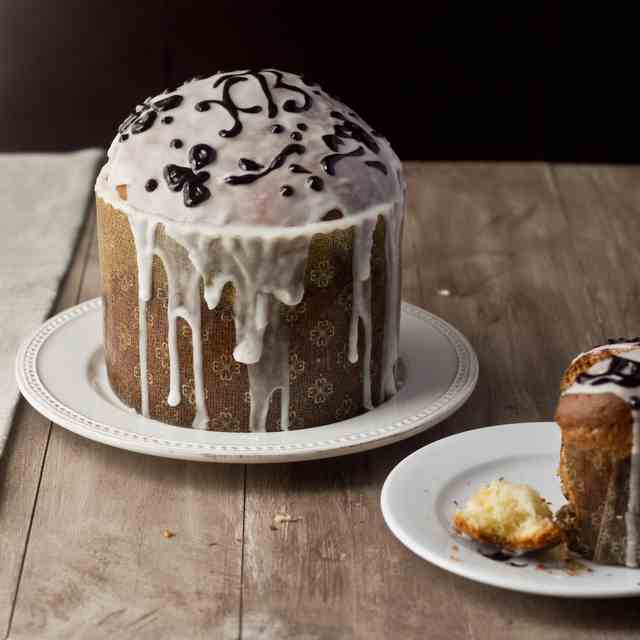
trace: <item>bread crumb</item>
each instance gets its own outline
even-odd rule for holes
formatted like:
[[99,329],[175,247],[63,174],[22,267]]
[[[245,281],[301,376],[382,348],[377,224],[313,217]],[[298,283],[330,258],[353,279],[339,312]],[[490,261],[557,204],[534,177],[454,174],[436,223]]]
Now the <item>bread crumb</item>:
[[175,533],[169,529],[164,529],[163,533],[162,534],[165,539],[170,539],[176,536],[176,533]]
[[301,516],[292,516],[284,512],[279,512],[275,514],[271,524],[270,525],[270,529],[275,531],[279,529],[279,525],[283,523],[287,524],[297,522],[303,519]]

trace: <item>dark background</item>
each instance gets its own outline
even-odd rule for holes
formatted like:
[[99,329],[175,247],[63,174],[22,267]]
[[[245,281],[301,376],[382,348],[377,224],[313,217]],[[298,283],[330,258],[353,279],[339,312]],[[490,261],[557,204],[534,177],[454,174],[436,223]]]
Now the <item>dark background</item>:
[[[622,162],[636,159],[627,136],[616,135],[605,122],[617,118],[616,100],[605,100],[599,87],[606,85],[606,78],[592,71],[589,60],[592,51],[602,49],[602,40],[585,42],[568,57],[561,55],[558,3],[513,3],[494,8],[487,3],[416,3],[399,0],[382,3],[335,0],[286,2],[237,0],[180,1],[0,0],[0,151],[71,149],[91,145],[107,146],[116,127],[136,102],[197,74],[209,75],[219,69],[273,66],[307,73],[351,106],[388,137],[403,159],[551,160],[601,162]],[[564,62],[570,62],[568,75],[557,72]]]

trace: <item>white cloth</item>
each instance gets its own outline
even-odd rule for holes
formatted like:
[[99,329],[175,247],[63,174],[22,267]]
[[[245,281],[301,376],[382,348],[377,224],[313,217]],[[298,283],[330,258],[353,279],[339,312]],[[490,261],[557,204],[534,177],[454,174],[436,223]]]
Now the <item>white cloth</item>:
[[0,154],[0,457],[7,440],[18,396],[14,372],[14,359],[22,340],[39,326],[50,312],[60,283],[68,266],[76,238],[84,218],[100,160],[104,152],[98,149],[89,149],[77,152],[50,154]]

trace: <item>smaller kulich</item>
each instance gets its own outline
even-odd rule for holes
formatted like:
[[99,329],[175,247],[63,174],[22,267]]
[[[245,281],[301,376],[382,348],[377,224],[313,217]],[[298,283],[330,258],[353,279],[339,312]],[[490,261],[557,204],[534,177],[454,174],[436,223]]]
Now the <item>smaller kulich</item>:
[[640,560],[640,460],[639,456],[640,434],[640,338],[626,339],[620,338],[596,347],[575,357],[561,380],[561,395],[555,417],[562,433],[559,472],[563,492],[568,502],[557,514],[558,523],[564,531],[570,548],[596,563],[637,567]]
[[401,243],[405,204],[405,185],[400,162],[387,140],[356,113],[308,78],[272,68],[222,73],[194,79],[140,103],[119,127],[96,185],[97,220],[103,294],[105,359],[110,385],[121,401],[146,417],[179,427],[240,432],[281,431],[326,425],[369,411],[396,393],[400,313]]

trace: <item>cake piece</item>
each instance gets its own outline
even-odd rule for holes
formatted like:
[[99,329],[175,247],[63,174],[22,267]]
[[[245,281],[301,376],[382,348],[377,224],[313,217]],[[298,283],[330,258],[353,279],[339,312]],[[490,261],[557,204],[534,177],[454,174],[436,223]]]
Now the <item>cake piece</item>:
[[110,387],[123,402],[145,416],[178,426],[227,431],[269,431],[313,427],[350,418],[379,404],[396,393],[400,307],[400,252],[405,203],[405,186],[400,162],[386,139],[359,116],[308,78],[273,69],[216,73],[142,101],[120,125],[96,184],[99,241],[104,307],[105,355]]
[[524,484],[514,484],[500,478],[482,487],[470,497],[463,509],[455,512],[452,523],[456,531],[482,543],[489,544],[497,547],[504,552],[515,554],[542,549],[557,544],[561,541],[561,532],[554,523],[552,513],[547,503],[533,488]]
[[569,366],[561,382],[562,393],[557,407],[556,420],[562,432],[559,473],[564,494],[569,503],[558,514],[559,521],[566,532],[571,549],[598,563],[636,567],[640,556],[640,470],[638,456],[640,440],[640,339],[616,339],[579,355]]

